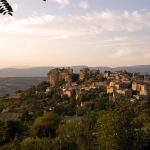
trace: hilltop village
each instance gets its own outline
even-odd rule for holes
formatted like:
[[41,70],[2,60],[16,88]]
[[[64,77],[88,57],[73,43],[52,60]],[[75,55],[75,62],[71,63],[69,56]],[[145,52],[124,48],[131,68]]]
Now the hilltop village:
[[73,73],[73,69],[69,68],[55,68],[48,72],[47,77],[47,81],[44,81],[23,91],[19,90],[13,95],[8,94],[0,98],[0,149],[6,150],[10,149],[19,150],[26,150],[35,149],[48,150],[52,149],[59,150],[100,150],[98,149],[107,150],[128,150],[132,149],[143,150],[150,150],[150,77],[148,74],[142,75],[139,73],[130,73],[126,71],[116,71],[114,72],[106,71],[102,74],[99,69],[93,70],[86,68],[81,69],[78,74]]
[[[126,71],[116,71],[114,72],[106,71],[102,74],[99,69],[95,70],[91,70],[88,68],[82,68],[78,74],[73,73],[73,69],[69,68],[57,68],[50,70],[47,74],[47,81],[44,81],[35,87],[33,86],[25,91],[19,90],[14,94],[6,94],[6,96],[0,98],[5,104],[0,104],[0,109],[1,113],[14,112],[21,112],[21,113],[25,110],[33,114],[39,111],[46,112],[53,111],[57,113],[69,116],[81,116],[89,110],[93,110],[95,106],[99,103],[99,107],[101,107],[101,99],[104,103],[121,101],[128,100],[131,102],[137,102],[141,105],[145,105],[149,102],[150,98],[150,75],[146,74],[142,75],[139,73],[130,73]],[[10,103],[6,105],[5,103]]]
[[48,87],[45,92],[47,93],[54,89],[54,88],[58,87],[58,83],[60,83],[59,89],[60,89],[62,95],[65,95],[69,97],[71,96],[71,91],[75,89],[76,95],[76,99],[82,95],[84,95],[85,96],[87,100],[91,97],[97,98],[102,97],[108,95],[109,99],[114,101],[120,99],[130,99],[130,101],[134,101],[138,99],[139,103],[143,104],[147,102],[148,96],[150,93],[150,75],[147,74],[143,75],[139,74],[141,73],[131,73],[124,71],[114,71],[116,72],[105,71],[104,73],[100,73],[99,69],[95,70],[91,70],[88,68],[84,68],[80,70],[79,74],[75,74],[73,73],[73,69],[70,68],[66,69],[65,68],[59,69],[57,68],[52,70],[48,73],[47,80],[51,86]]

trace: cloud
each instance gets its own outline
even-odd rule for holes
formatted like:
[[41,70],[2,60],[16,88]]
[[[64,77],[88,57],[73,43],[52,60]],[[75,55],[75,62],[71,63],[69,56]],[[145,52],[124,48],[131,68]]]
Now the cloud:
[[130,56],[132,52],[131,50],[123,49],[121,50],[119,50],[115,53],[109,56],[109,57],[114,58],[118,58]]
[[66,35],[64,35],[57,37],[45,38],[43,39],[45,40],[49,40],[62,39],[66,39],[70,38]]
[[60,4],[62,5],[58,8],[63,8],[67,5],[69,5],[71,1],[69,0],[52,0]]
[[88,3],[86,2],[81,2],[79,3],[79,7],[80,7],[84,9],[88,9],[89,7]]
[[[150,30],[150,13],[145,12],[143,13],[135,11],[130,13],[126,11],[120,12],[115,12],[107,10],[105,11],[88,13],[84,15],[78,15],[54,16],[46,14],[38,15],[34,14],[34,16],[24,19],[15,19],[13,16],[12,18],[8,17],[1,17],[0,24],[0,33],[22,34],[26,34],[50,37],[60,37],[63,35],[68,35],[69,37],[74,36],[82,36],[95,35],[99,35],[103,33],[124,32],[132,32],[145,31],[149,32]],[[109,39],[112,41],[120,41],[127,40],[127,37],[116,37],[113,39]],[[65,4],[68,4],[67,0]],[[59,1],[60,3],[63,1]]]
[[146,34],[144,38],[147,39],[150,37],[147,35]]
[[12,5],[13,10],[14,12],[18,10],[18,4],[16,3]]
[[140,11],[148,11],[148,9],[143,9]]
[[126,9],[123,13],[124,17],[127,17],[125,18],[129,17],[129,14],[127,10]]
[[112,40],[115,41],[123,41],[128,40],[128,37],[116,37]]
[[113,39],[109,39],[104,41],[113,42],[118,42],[125,41],[129,39],[128,37],[116,37]]

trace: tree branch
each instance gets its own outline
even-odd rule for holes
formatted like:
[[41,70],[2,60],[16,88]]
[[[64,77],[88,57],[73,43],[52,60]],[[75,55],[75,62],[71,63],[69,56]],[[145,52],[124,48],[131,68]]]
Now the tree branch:
[[[12,16],[13,14],[12,15],[13,11],[13,10],[11,6],[7,1],[8,0],[0,0],[0,13],[4,14],[2,15],[8,14]],[[45,1],[47,0],[42,0]]]
[[9,3],[5,0],[0,0],[0,13],[3,13],[3,15],[8,14],[12,16],[13,9],[12,8]]

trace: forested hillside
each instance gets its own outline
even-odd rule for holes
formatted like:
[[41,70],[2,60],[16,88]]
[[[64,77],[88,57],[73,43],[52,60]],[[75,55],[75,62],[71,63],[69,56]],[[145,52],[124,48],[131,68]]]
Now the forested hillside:
[[[70,97],[61,95],[61,92],[57,86],[52,90],[46,93],[45,90],[50,86],[48,82],[43,82],[38,85],[30,88],[24,91],[17,91],[18,97],[16,98],[6,96],[0,98],[0,145],[0,149],[4,150],[8,150],[12,149],[17,150],[28,150],[35,149],[48,150],[52,149],[61,150],[99,150],[146,150],[150,149],[150,97],[145,105],[140,105],[138,101],[132,102],[128,99],[119,99],[115,101],[109,101],[109,95],[106,94],[99,98],[94,97],[98,91],[96,90],[91,90],[92,94],[87,98],[83,95],[76,99],[76,91],[72,89]],[[100,89],[104,91],[106,89]]]

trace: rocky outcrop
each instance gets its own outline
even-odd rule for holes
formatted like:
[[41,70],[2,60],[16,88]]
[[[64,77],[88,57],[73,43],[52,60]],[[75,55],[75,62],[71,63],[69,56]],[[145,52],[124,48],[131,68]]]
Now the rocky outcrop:
[[100,73],[99,69],[97,70],[91,70],[88,68],[84,68],[80,70],[79,76],[79,80],[82,81],[83,81],[92,77],[97,77]]
[[80,81],[84,81],[89,79],[93,77],[98,77],[100,73],[99,69],[97,70],[91,70],[88,68],[84,68],[80,70],[79,74],[75,74],[73,73],[73,69],[69,68],[68,69],[62,68],[63,69],[57,68],[53,69],[48,73],[47,81],[51,83],[53,85],[54,85],[58,82],[60,81],[64,81],[68,83],[74,82],[78,81],[79,78]]
[[47,81],[51,83],[53,85],[55,85],[57,82],[62,81],[66,81],[67,83],[71,83],[72,81],[73,73],[73,69],[69,68],[67,69],[63,68],[61,69],[55,68],[57,69],[52,69],[48,74]]

